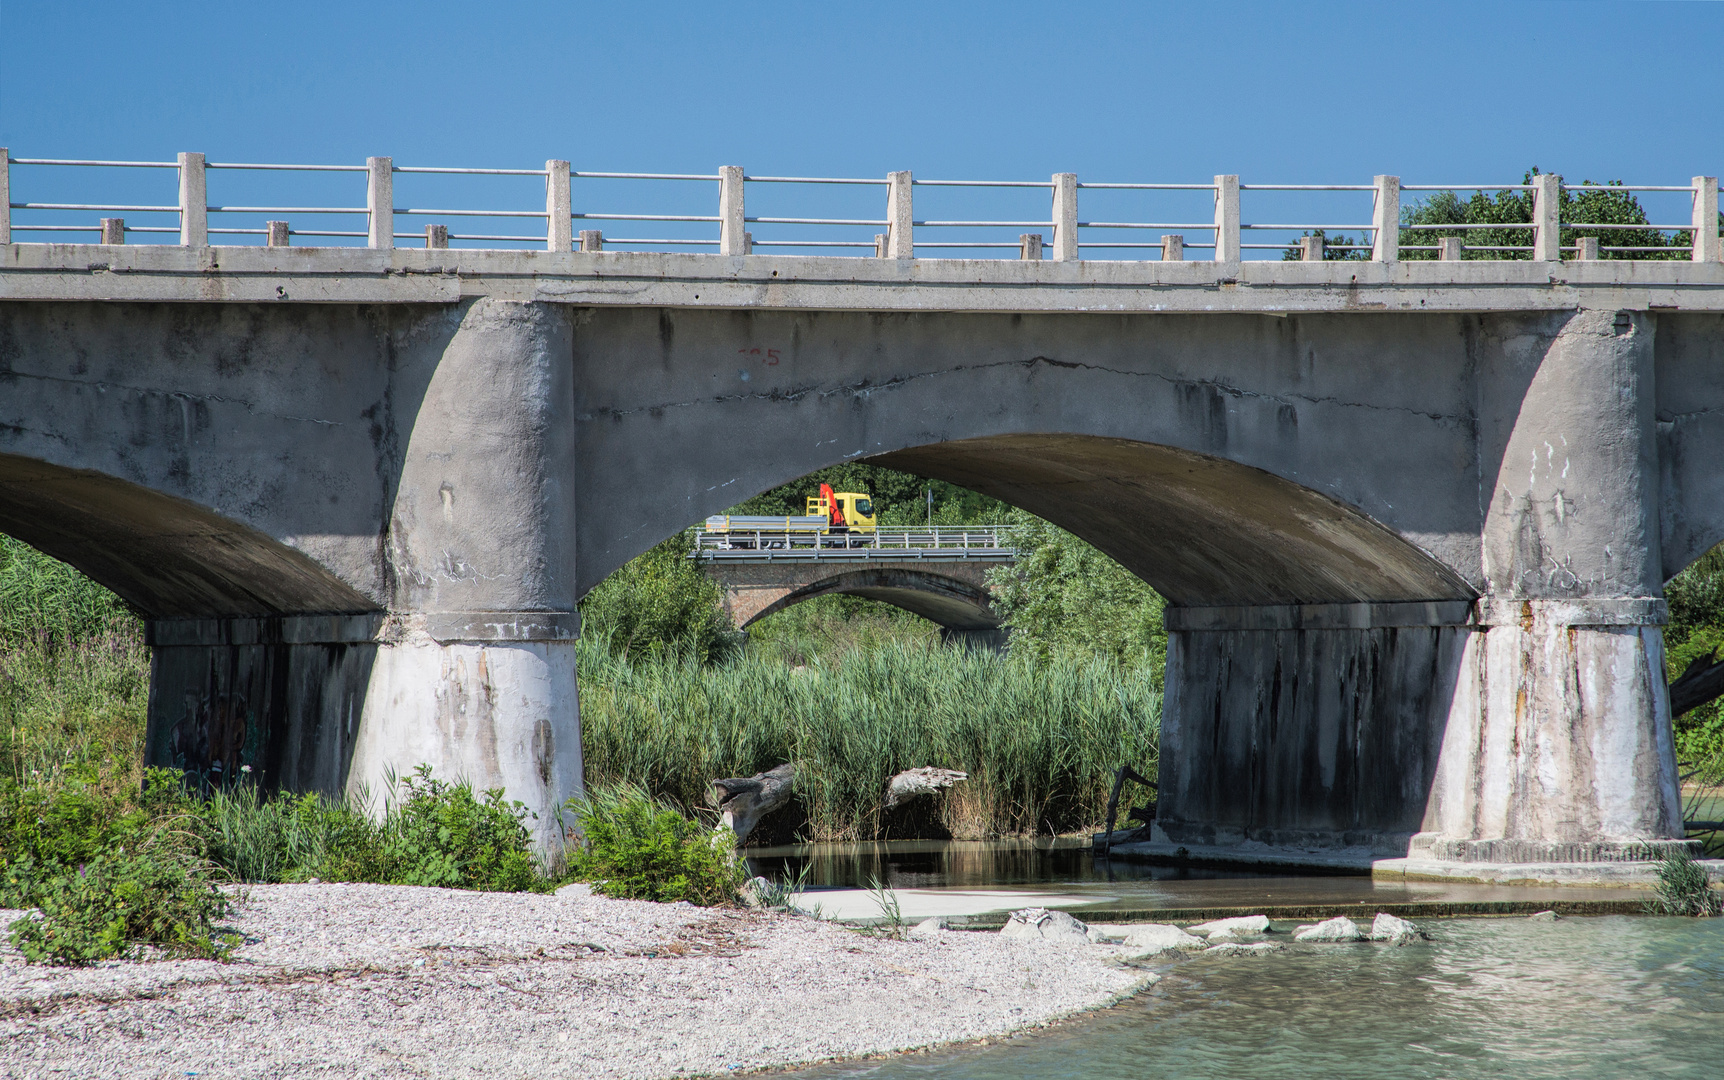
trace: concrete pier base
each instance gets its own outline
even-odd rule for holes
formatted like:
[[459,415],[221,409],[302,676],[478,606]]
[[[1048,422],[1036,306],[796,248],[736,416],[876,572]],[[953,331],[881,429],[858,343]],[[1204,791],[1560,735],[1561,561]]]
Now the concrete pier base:
[[512,641],[443,644],[417,633],[405,641],[380,647],[373,665],[345,787],[350,796],[369,801],[375,814],[392,795],[391,778],[404,777],[423,762],[438,779],[468,781],[478,793],[498,787],[529,808],[536,846],[548,852],[560,850],[564,836],[559,812],[565,800],[582,791],[582,764],[574,641]]

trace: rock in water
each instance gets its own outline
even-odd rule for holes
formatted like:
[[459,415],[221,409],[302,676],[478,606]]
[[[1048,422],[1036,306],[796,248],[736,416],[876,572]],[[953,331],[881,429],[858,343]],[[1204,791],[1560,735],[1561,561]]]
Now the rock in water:
[[1133,958],[1145,958],[1176,950],[1202,950],[1205,946],[1204,940],[1174,926],[1165,924],[1148,924],[1134,927],[1125,935],[1123,945],[1134,950]]
[[1351,919],[1344,917],[1336,917],[1302,930],[1295,934],[1295,940],[1303,942],[1352,942],[1361,940],[1364,936],[1357,925]]
[[1226,918],[1203,923],[1187,928],[1189,933],[1208,937],[1212,939],[1217,935],[1236,938],[1248,935],[1267,933],[1269,926],[1269,919],[1263,915]]
[[890,810],[915,799],[937,793],[967,779],[967,772],[930,767],[910,769],[900,773],[890,779],[884,803],[884,809]]
[[1546,910],[1526,916],[1529,921],[1552,922],[1557,921],[1560,917],[1558,913],[1553,910]]
[[1000,932],[1004,938],[1032,940],[1061,944],[1088,944],[1094,940],[1092,932],[1084,923],[1065,912],[1043,908],[1028,908],[1013,912]]
[[1262,956],[1284,948],[1280,944],[1269,942],[1246,944],[1235,942],[1228,942],[1207,947],[1201,955],[1236,956]]
[[795,765],[787,763],[753,777],[716,779],[711,782],[719,796],[718,808],[722,811],[721,824],[732,829],[736,837],[736,845],[740,847],[759,820],[789,802],[794,793]]
[[1416,925],[1386,913],[1378,913],[1373,922],[1370,934],[1371,940],[1388,942],[1395,945],[1403,945],[1422,940],[1427,936]]

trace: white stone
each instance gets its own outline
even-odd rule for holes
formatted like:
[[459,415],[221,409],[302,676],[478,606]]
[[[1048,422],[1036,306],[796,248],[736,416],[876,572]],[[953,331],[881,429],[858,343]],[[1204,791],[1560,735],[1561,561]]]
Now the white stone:
[[1262,956],[1281,949],[1285,946],[1271,942],[1261,942],[1249,944],[1234,942],[1212,945],[1205,949],[1202,955],[1235,956]]
[[1401,945],[1423,940],[1426,936],[1415,924],[1386,913],[1378,913],[1373,922],[1369,937],[1374,941],[1384,941],[1397,945]]
[[1349,942],[1361,940],[1364,936],[1357,925],[1350,919],[1344,916],[1326,920],[1296,933],[1295,940],[1305,942]]
[[587,883],[573,883],[558,888],[554,894],[557,898],[564,900],[580,900],[590,898],[593,894],[593,887]]
[[1205,946],[1204,940],[1175,926],[1166,924],[1148,924],[1134,927],[1124,936],[1123,945],[1133,950],[1132,958],[1145,958],[1176,950],[1202,950]]
[[907,936],[914,939],[929,939],[936,938],[947,929],[944,918],[932,917],[919,922],[907,932]]
[[1187,928],[1190,933],[1213,938],[1215,934],[1229,935],[1236,937],[1252,934],[1268,933],[1269,920],[1264,914],[1213,920]]
[[1553,910],[1545,910],[1527,916],[1528,921],[1552,922],[1557,921],[1560,917],[1558,913]]
[[1026,908],[1012,913],[1000,934],[1005,938],[1061,944],[1088,944],[1097,939],[1099,934],[1090,930],[1087,925],[1065,912],[1043,908]]

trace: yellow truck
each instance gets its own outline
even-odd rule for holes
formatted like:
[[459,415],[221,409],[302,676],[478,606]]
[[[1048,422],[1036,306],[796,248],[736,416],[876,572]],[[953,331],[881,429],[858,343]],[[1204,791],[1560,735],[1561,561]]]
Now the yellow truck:
[[807,498],[805,516],[715,515],[705,520],[705,532],[716,534],[727,534],[731,548],[784,548],[788,546],[847,546],[849,534],[875,532],[877,515],[867,493],[836,492],[827,484],[822,484],[819,495]]

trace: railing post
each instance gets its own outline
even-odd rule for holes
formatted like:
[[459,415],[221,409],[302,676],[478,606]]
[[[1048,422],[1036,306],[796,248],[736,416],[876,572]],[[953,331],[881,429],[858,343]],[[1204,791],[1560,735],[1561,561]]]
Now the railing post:
[[1301,261],[1316,261],[1320,262],[1324,260],[1324,237],[1320,234],[1304,236],[1300,240]]
[[887,257],[898,259],[914,259],[912,197],[913,183],[911,171],[896,171],[888,174],[889,186],[888,213]]
[[1400,180],[1399,176],[1377,175],[1374,179],[1373,237],[1372,261],[1389,262],[1398,260],[1400,216]]
[[1462,257],[1462,237],[1443,237],[1438,239],[1438,257],[1440,261],[1460,261]]
[[430,249],[448,249],[448,227],[444,224],[427,224],[425,228],[425,248]]
[[[1692,224],[1692,260],[1696,262],[1724,262],[1724,241],[1720,235],[1718,220],[1718,193],[1719,183],[1717,177],[1695,176],[1692,181],[1694,186]],[[4,157],[4,151],[0,149],[0,158]]]
[[1041,261],[1043,257],[1043,234],[1021,234],[1020,239],[1020,259],[1030,261]]
[[573,249],[571,192],[570,187],[570,165],[569,161],[552,159],[546,161],[547,250],[567,253]]
[[391,157],[369,157],[367,161],[368,172],[367,203],[369,230],[368,246],[374,249],[391,249],[393,245],[393,219],[394,215],[392,185],[393,166]]
[[1216,262],[1228,262],[1239,261],[1241,257],[1239,185],[1239,178],[1236,174],[1215,175],[1215,244],[1213,256]]
[[1554,174],[1541,174],[1534,177],[1534,218],[1533,261],[1561,261],[1559,216],[1561,185],[1561,177]]
[[100,223],[100,243],[104,245],[125,245],[125,226],[123,218],[101,218]]
[[9,244],[11,240],[9,181],[9,153],[7,148],[0,146],[0,244]]
[[720,217],[721,221],[720,254],[729,256],[748,255],[745,233],[744,170],[736,166],[725,166],[720,168]]
[[207,198],[205,154],[193,152],[179,152],[178,157],[179,187],[180,245],[192,247],[208,246]]
[[1598,237],[1579,237],[1577,241],[1577,261],[1596,261],[1600,259],[1600,241]]
[[291,240],[290,223],[286,221],[267,221],[266,226],[266,247],[285,247],[290,246]]
[[1168,234],[1161,237],[1162,261],[1183,261],[1183,234]]
[[1059,173],[1052,176],[1053,200],[1052,210],[1053,220],[1053,261],[1077,261],[1080,257],[1078,244],[1077,213],[1077,181],[1074,173]]
[[597,252],[603,250],[603,239],[601,230],[581,230],[579,235],[580,243],[580,250],[584,252]]

